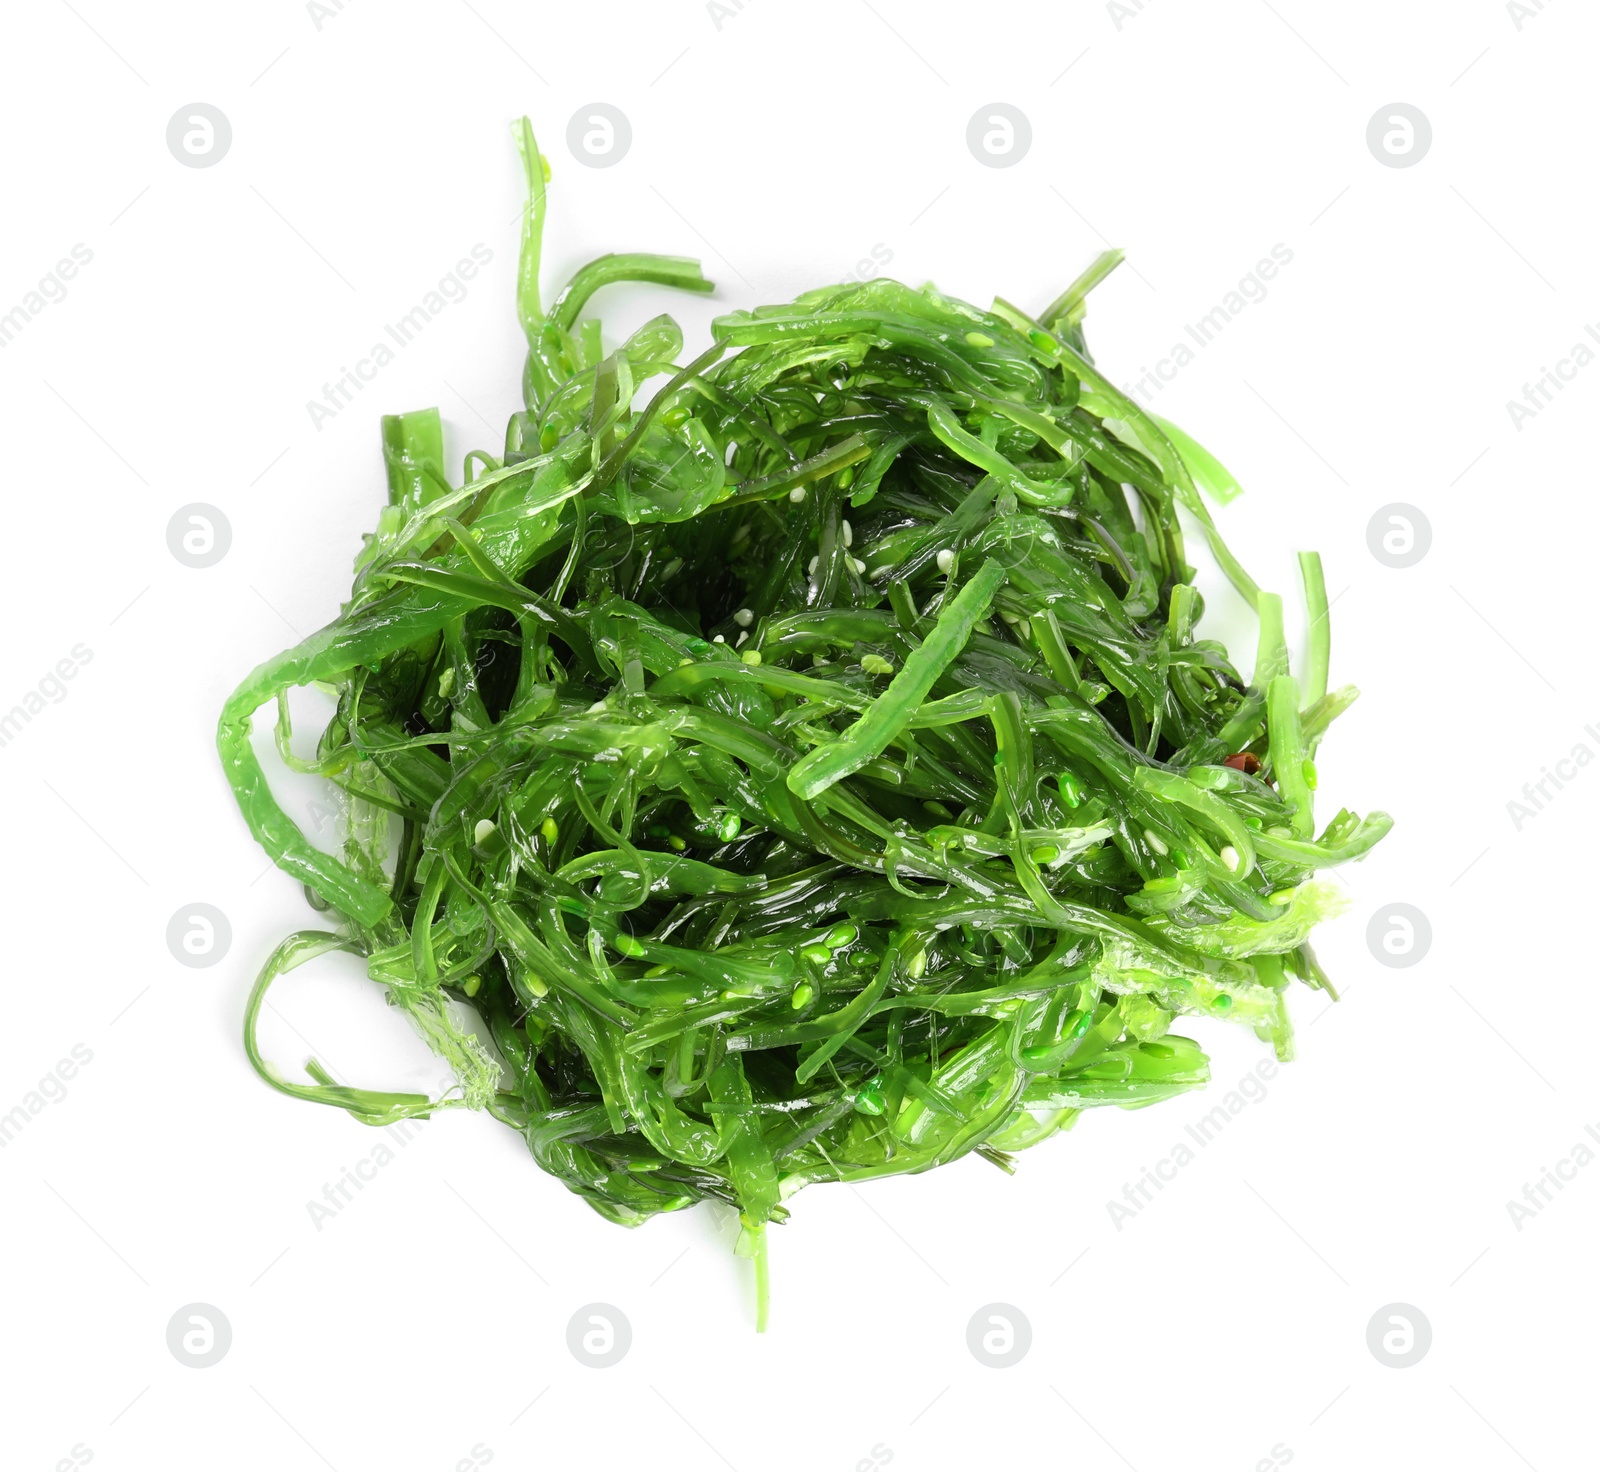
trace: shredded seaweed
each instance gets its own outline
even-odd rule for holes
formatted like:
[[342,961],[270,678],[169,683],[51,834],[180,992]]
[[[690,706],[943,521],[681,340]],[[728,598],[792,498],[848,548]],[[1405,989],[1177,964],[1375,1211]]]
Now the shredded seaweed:
[[[629,1225],[712,1198],[738,1209],[766,1323],[766,1229],[805,1184],[921,1172],[975,1152],[1000,1167],[1096,1106],[1143,1107],[1205,1084],[1209,1065],[1197,1042],[1168,1030],[1180,1015],[1238,1021],[1290,1056],[1289,983],[1331,990],[1308,940],[1339,896],[1317,871],[1364,856],[1391,822],[1341,811],[1316,833],[1312,753],[1354,690],[1328,691],[1327,603],[1319,558],[1300,554],[1311,632],[1303,670],[1291,673],[1281,607],[1229,555],[1202,498],[1237,494],[1231,475],[1185,433],[1143,412],[1094,367],[1082,332],[1086,295],[1122,258],[1106,253],[1036,319],[998,299],[990,310],[879,278],[716,319],[711,347],[685,363],[680,328],[660,315],[609,351],[586,307],[612,282],[641,281],[710,292],[696,261],[635,253],[601,257],[541,306],[539,256],[548,172],[525,119],[515,129],[529,184],[516,305],[528,345],[523,398],[498,456],[475,450],[452,478],[436,409],[383,419],[388,501],[356,559],[353,591],[334,622],[251,673],[222,711],[218,750],[251,833],[337,927],[292,935],[266,963],[246,1011],[247,1055],[271,1086],[380,1125],[450,1107],[482,1108],[523,1135],[537,1162],[611,1221]],[[314,1059],[295,1082],[262,1057],[254,1035],[262,998],[278,975],[332,948],[356,953],[458,1080],[439,1098],[337,1085]],[[315,683],[336,692],[337,710],[308,763],[348,795],[342,850],[319,851],[274,799],[252,740],[252,720],[275,704],[279,750],[289,759],[288,691]],[[1242,679],[1220,643],[1197,635],[1205,606],[1185,555],[1182,507],[1261,620],[1254,675]]]

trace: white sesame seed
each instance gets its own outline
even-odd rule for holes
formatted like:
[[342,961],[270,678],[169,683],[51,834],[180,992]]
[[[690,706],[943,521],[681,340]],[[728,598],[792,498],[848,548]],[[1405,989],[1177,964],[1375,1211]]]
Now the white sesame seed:
[[606,710],[606,703],[603,699],[591,705],[586,712],[588,714],[597,714]]
[[1219,858],[1230,871],[1237,872],[1241,863],[1241,859],[1237,850],[1231,845],[1226,845],[1219,851]]
[[806,490],[802,487],[798,487],[790,491],[789,496],[790,503],[798,504],[803,503],[806,498]]
[[853,531],[849,520],[843,520],[841,524],[843,543],[846,548],[853,546]]
[[745,631],[740,633],[734,648],[742,647],[749,637],[749,632]]
[[720,634],[714,636],[712,643],[717,644],[722,644],[726,642],[724,636]]
[[490,836],[496,832],[496,824],[490,819],[479,819],[474,828],[474,844],[481,844]]
[[742,628],[748,628],[753,622],[754,617],[752,609],[742,607],[733,614],[733,621]]
[[866,565],[864,561],[859,559],[851,559],[852,566],[857,575],[866,573]]
[[940,573],[948,575],[954,566],[955,555],[952,549],[942,549],[936,555],[936,565]]
[[808,567],[808,576],[814,576],[818,568],[820,560],[819,556],[813,556],[810,560]]
[[1145,829],[1143,835],[1150,847],[1158,854],[1165,856],[1168,852],[1168,846],[1153,830]]

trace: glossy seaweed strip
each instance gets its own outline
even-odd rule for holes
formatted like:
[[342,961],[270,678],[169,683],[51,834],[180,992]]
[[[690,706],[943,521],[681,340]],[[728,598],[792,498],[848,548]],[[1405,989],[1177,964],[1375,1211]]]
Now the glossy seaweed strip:
[[[1229,554],[1202,499],[1238,494],[1224,467],[1175,426],[1146,415],[1094,367],[1081,331],[1087,294],[1121,259],[1108,252],[1036,318],[998,299],[990,310],[886,279],[833,287],[715,321],[711,348],[686,362],[678,325],[661,315],[608,350],[589,304],[617,281],[711,290],[695,261],[641,254],[602,256],[544,305],[539,280],[547,169],[525,119],[515,129],[528,184],[516,309],[528,344],[523,403],[496,454],[475,450],[452,478],[435,409],[382,421],[388,500],[356,560],[353,591],[334,622],[253,672],[227,702],[218,729],[219,754],[251,832],[333,926],[292,936],[268,960],[246,1012],[249,1061],[273,1087],[379,1125],[449,1107],[483,1108],[523,1135],[536,1161],[610,1220],[629,1225],[712,1198],[738,1209],[766,1323],[766,1230],[802,1185],[924,1171],[975,1153],[1000,1166],[1098,1106],[1142,1107],[1205,1084],[1205,1053],[1171,1028],[1180,1015],[1240,1021],[1288,1057],[1290,981],[1327,988],[1308,937],[1338,899],[1318,871],[1364,856],[1391,823],[1342,811],[1316,830],[1314,751],[1354,690],[1328,691],[1327,602],[1319,559],[1301,554],[1310,628],[1305,669],[1290,671],[1281,606]],[[314,1059],[294,1081],[260,1054],[255,1020],[276,976],[332,949],[356,953],[458,1080],[440,1099],[338,1085]],[[315,847],[273,796],[252,731],[263,707],[276,707],[279,752],[343,790],[346,821],[337,853]],[[1183,508],[1262,623],[1250,680],[1198,628],[1205,608],[1184,552]],[[288,691],[312,683],[336,692],[337,709],[310,762],[289,757]]]

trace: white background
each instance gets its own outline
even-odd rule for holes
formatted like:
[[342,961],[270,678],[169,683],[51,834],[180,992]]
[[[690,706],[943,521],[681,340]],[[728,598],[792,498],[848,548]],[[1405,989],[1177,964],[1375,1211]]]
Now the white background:
[[[0,1114],[80,1045],[93,1059],[0,1150],[0,1461],[8,1468],[337,1468],[574,1467],[1239,1469],[1590,1466],[1600,1165],[1585,1168],[1518,1230],[1506,1205],[1600,1125],[1590,1004],[1597,769],[1586,768],[1518,831],[1506,805],[1600,725],[1593,656],[1597,365],[1519,431],[1505,406],[1600,319],[1593,202],[1595,10],[1569,0],[1518,24],[1501,2],[1253,1],[1035,4],[753,0],[719,22],[694,0],[579,6],[353,1],[318,25],[304,5],[44,3],[8,15],[0,314],[82,242],[94,259],[0,351],[7,457],[0,710],[22,700],[79,643],[93,658],[0,753],[9,833]],[[280,935],[315,918],[249,840],[217,767],[211,733],[224,696],[251,666],[332,617],[383,495],[377,416],[438,402],[456,449],[497,446],[522,361],[512,299],[520,180],[506,122],[527,110],[553,166],[546,281],[611,248],[699,254],[720,287],[710,303],[620,288],[601,301],[613,339],[665,308],[700,342],[709,316],[849,275],[879,246],[903,279],[1039,307],[1109,241],[1131,260],[1092,300],[1091,346],[1129,384],[1280,242],[1294,261],[1154,403],[1212,447],[1248,488],[1220,520],[1256,576],[1292,596],[1294,548],[1321,548],[1334,605],[1334,677],[1365,692],[1322,751],[1323,803],[1393,811],[1394,835],[1345,879],[1354,903],[1319,943],[1346,1000],[1298,995],[1299,1058],[1120,1231],[1106,1208],[1265,1054],[1249,1035],[1201,1023],[1213,1089],[1143,1113],[1100,1112],[1024,1158],[1013,1180],[974,1158],[927,1177],[805,1192],[773,1242],[772,1331],[757,1339],[729,1220],[702,1209],[624,1232],[541,1175],[517,1137],[481,1115],[437,1117],[320,1231],[306,1206],[383,1137],[262,1087],[242,1057],[238,1023],[252,974]],[[352,965],[321,962],[282,985],[263,1031],[289,1070],[314,1050],[345,1078],[376,1085],[436,1080],[437,1068]],[[318,430],[305,406],[479,242],[493,262],[350,406]],[[223,508],[234,544],[215,568],[187,569],[167,551],[168,518],[190,501]],[[968,118],[998,100],[1028,115],[1034,142],[1014,168],[982,168],[965,147]],[[181,168],[164,143],[169,117],[196,100],[223,110],[234,141],[215,167]],[[566,1349],[568,1317],[597,1301],[628,1316],[634,1344],[615,1369],[585,1368]],[[581,167],[565,146],[568,119],[597,100],[625,111],[634,142],[614,168]],[[979,1365],[965,1344],[973,1311],[998,1300],[1027,1315],[1033,1348],[1010,1370]],[[1427,114],[1434,144],[1414,168],[1384,168],[1366,147],[1368,119],[1397,100]],[[212,969],[179,966],[164,942],[169,917],[197,901],[230,917],[231,949]],[[1422,509],[1434,542],[1414,568],[1386,568],[1367,549],[1368,520],[1392,501]],[[1409,969],[1380,966],[1365,943],[1370,916],[1401,901],[1429,917],[1432,948]],[[229,1354],[202,1371],[168,1353],[168,1319],[201,1301],[232,1323]],[[1403,1371],[1368,1352],[1368,1320],[1395,1301],[1427,1316],[1432,1349]]]

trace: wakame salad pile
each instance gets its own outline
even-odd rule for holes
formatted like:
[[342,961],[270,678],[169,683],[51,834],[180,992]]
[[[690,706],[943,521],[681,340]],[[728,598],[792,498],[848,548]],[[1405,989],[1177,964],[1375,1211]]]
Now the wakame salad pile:
[[[584,266],[546,306],[538,284],[547,169],[525,119],[515,129],[528,180],[517,301],[528,344],[522,398],[498,452],[473,451],[452,478],[435,409],[383,419],[388,501],[356,561],[354,587],[337,620],[252,673],[227,702],[217,736],[222,760],[252,834],[338,926],[294,934],[272,955],[247,1004],[246,1051],[273,1087],[379,1125],[453,1106],[485,1110],[523,1135],[537,1162],[611,1221],[631,1225],[709,1198],[736,1206],[765,1315],[767,1230],[803,1185],[925,1171],[975,1152],[1000,1167],[1097,1106],[1143,1107],[1205,1084],[1207,1056],[1172,1026],[1181,1016],[1232,1019],[1288,1055],[1290,983],[1330,989],[1307,938],[1338,897],[1318,871],[1363,856],[1391,826],[1386,814],[1313,820],[1317,744],[1356,692],[1327,690],[1328,606],[1316,554],[1300,558],[1311,634],[1299,674],[1290,671],[1280,598],[1260,589],[1223,546],[1199,490],[1224,499],[1238,487],[1194,440],[1140,408],[1093,365],[1082,330],[1086,295],[1121,259],[1111,252],[1035,315],[998,298],[988,310],[887,279],[837,286],[715,320],[711,346],[686,362],[680,327],[661,315],[609,349],[589,308],[597,290],[629,280],[711,291],[694,260],[612,254]],[[458,1080],[443,1098],[342,1086],[314,1059],[295,1081],[260,1055],[256,1018],[276,976],[332,948],[356,953]],[[348,797],[340,851],[316,848],[276,801],[252,743],[252,716],[273,701],[283,762],[332,780]],[[1178,511],[1183,508],[1260,621],[1249,679],[1206,637]],[[310,762],[292,755],[287,692],[310,684],[334,691],[338,707]]]

